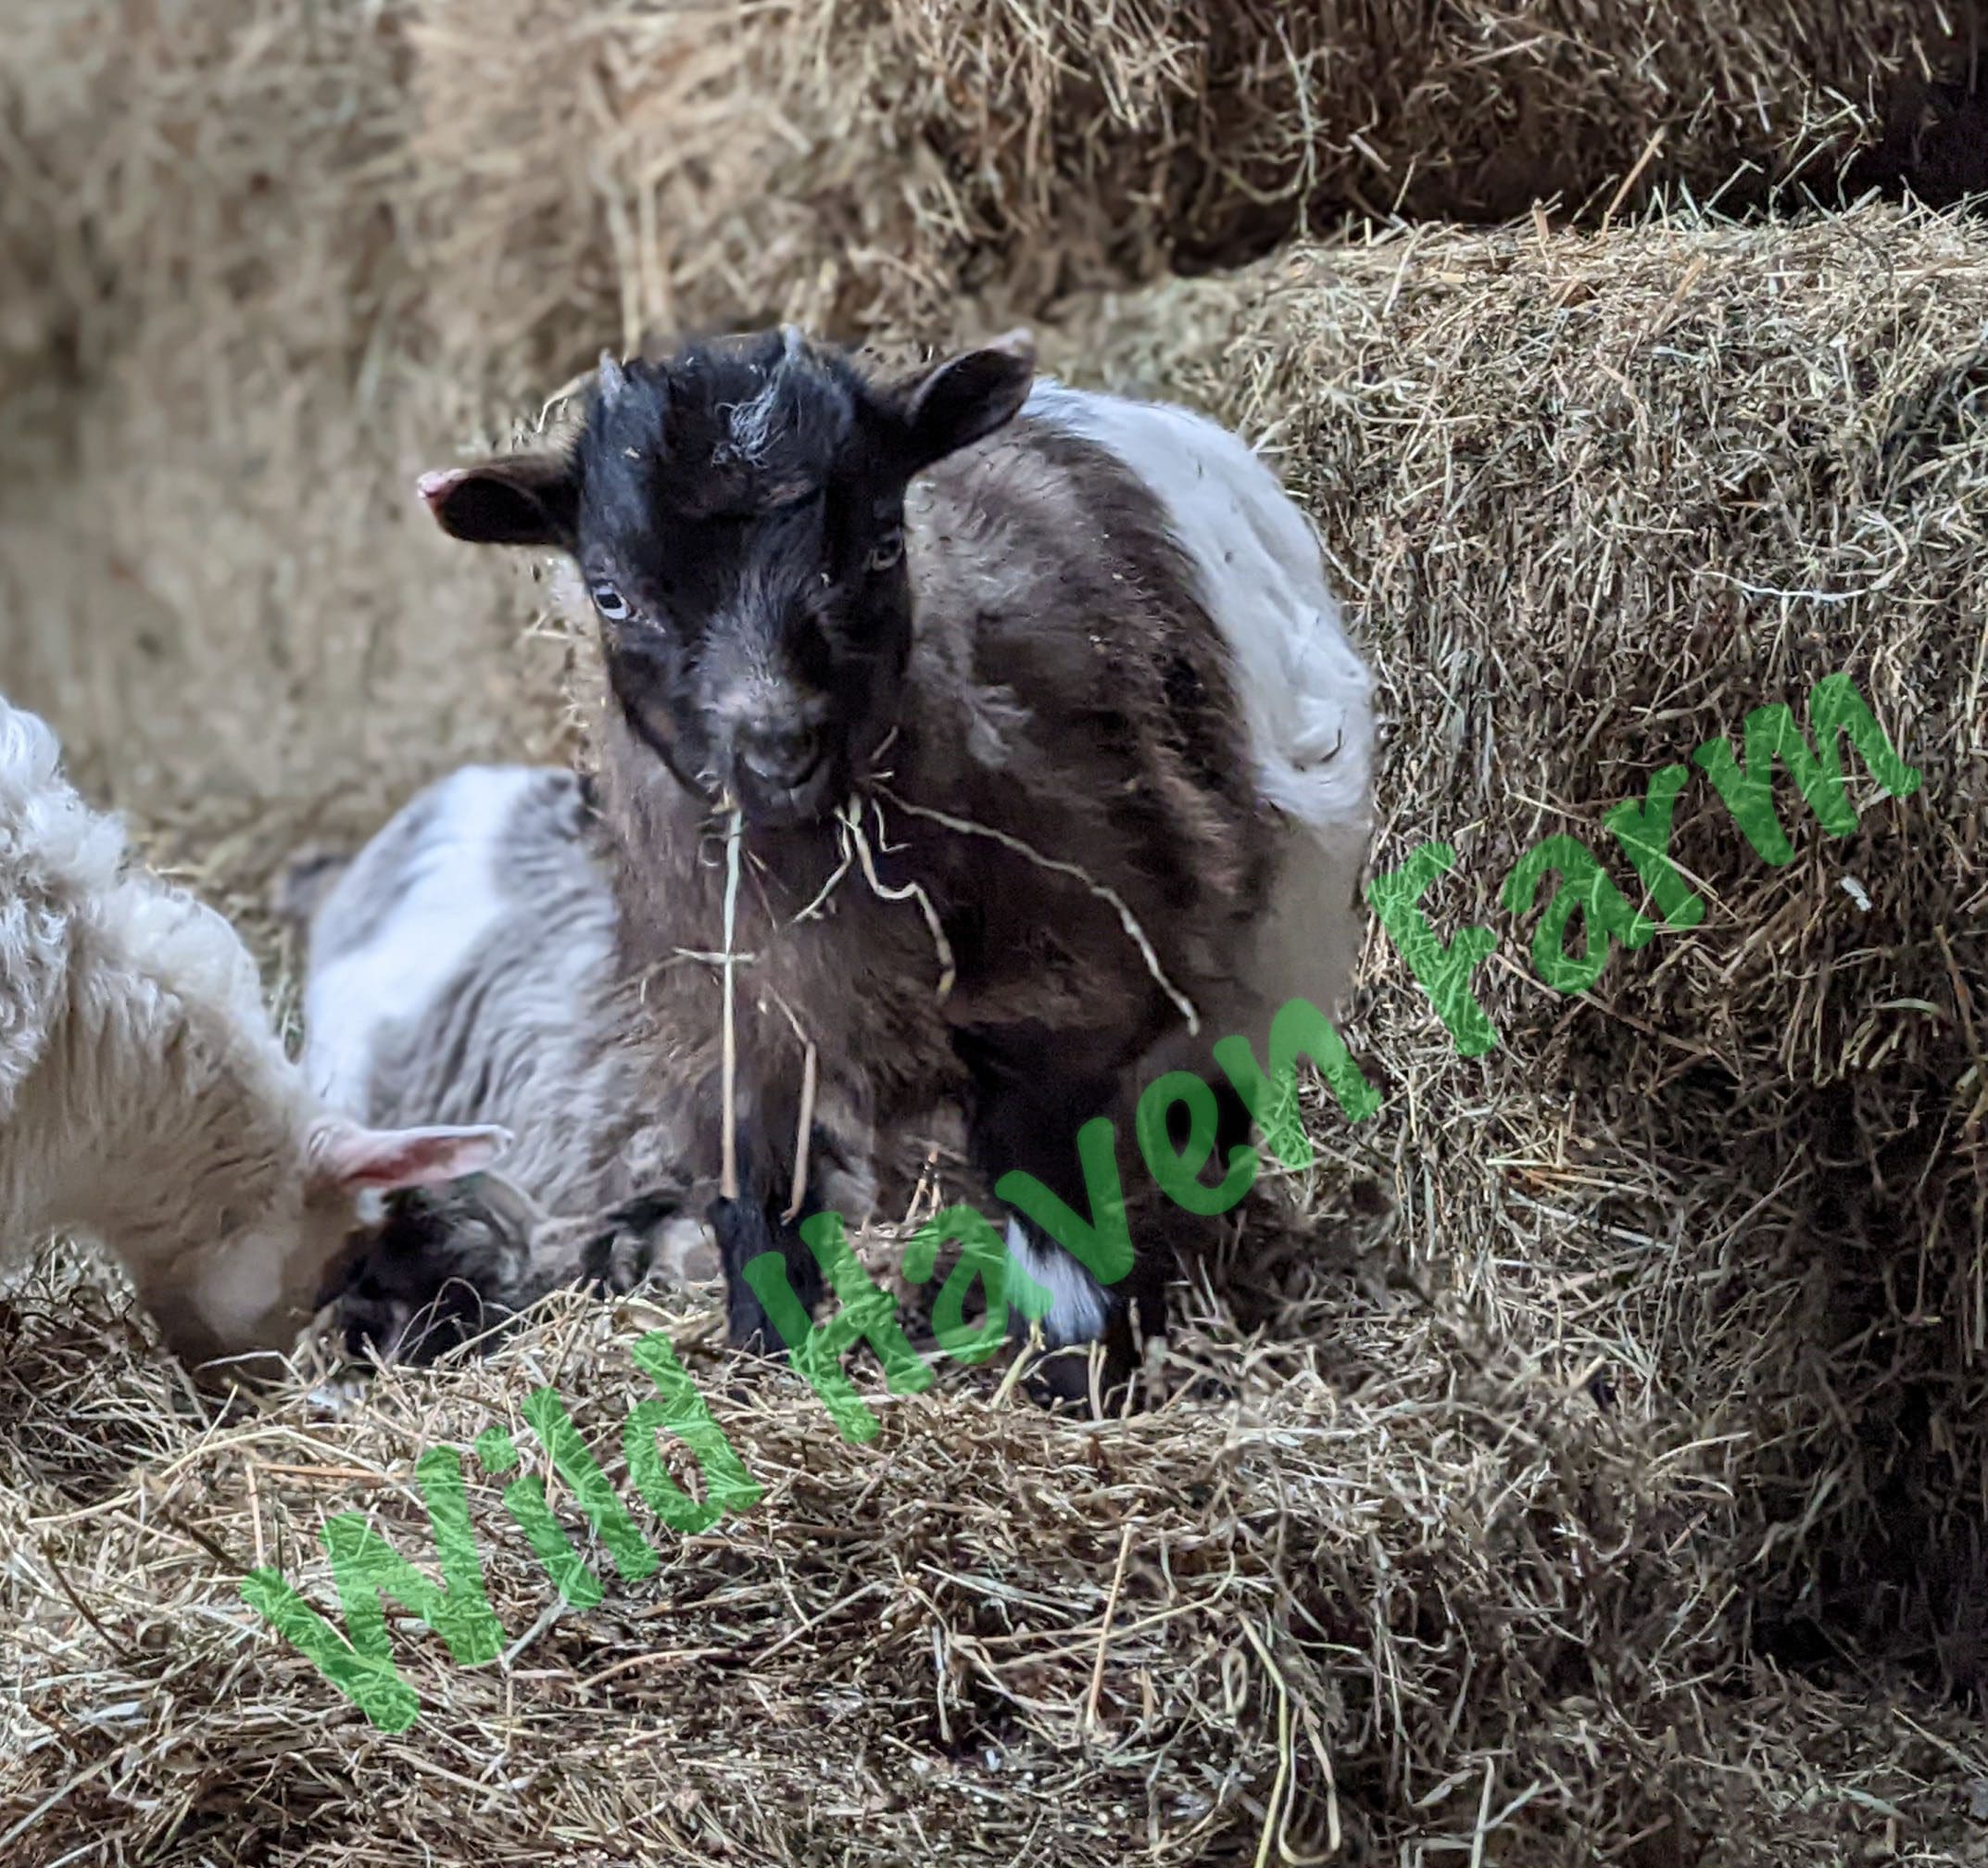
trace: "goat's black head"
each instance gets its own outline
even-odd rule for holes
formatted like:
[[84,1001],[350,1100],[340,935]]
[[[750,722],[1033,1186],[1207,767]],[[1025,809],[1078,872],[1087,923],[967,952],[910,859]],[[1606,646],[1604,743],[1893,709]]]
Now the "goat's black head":
[[896,384],[871,383],[848,358],[787,330],[688,347],[661,363],[603,361],[584,431],[570,455],[510,457],[423,477],[420,490],[446,531],[467,541],[559,548],[574,559],[601,622],[610,684],[633,729],[692,790],[711,799],[729,791],[754,824],[789,827],[822,819],[841,801],[858,767],[895,726],[912,635],[912,598],[902,543],[906,486],[925,467],[1000,429],[1021,409],[1034,377],[1034,346],[1022,332]]

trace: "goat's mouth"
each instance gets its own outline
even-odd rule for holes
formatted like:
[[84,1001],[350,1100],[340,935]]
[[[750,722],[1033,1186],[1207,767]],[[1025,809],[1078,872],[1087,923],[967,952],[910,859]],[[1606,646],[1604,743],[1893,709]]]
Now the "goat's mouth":
[[826,751],[799,776],[786,780],[770,779],[741,766],[735,778],[739,803],[746,821],[757,827],[775,829],[799,827],[826,820],[837,799],[836,775],[838,762]]

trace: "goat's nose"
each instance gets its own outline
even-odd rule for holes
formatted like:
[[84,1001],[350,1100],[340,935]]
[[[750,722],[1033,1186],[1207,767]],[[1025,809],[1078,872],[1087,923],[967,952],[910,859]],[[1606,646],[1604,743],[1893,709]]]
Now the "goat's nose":
[[739,755],[746,767],[757,776],[774,785],[795,786],[812,772],[820,757],[820,737],[814,728],[804,726],[760,722],[742,726],[738,736]]

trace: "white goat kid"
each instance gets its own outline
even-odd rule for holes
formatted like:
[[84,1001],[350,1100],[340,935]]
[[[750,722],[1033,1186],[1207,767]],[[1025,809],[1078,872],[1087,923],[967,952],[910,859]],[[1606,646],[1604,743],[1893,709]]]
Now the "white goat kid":
[[192,1366],[256,1352],[287,1352],[337,1276],[371,1194],[453,1180],[497,1157],[510,1138],[494,1127],[371,1130],[327,1107],[283,1053],[262,1002],[254,961],[222,916],[132,863],[119,821],[87,807],[62,774],[60,746],[46,723],[0,699],[0,1259],[65,1230],[94,1237],[123,1263],[172,1351]]

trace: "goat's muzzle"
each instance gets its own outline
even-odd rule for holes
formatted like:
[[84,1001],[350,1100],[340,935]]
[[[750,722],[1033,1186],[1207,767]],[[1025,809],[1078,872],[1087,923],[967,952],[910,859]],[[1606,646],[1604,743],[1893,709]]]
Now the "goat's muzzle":
[[734,789],[748,822],[768,828],[794,827],[824,819],[835,801],[839,758],[820,730],[804,727],[767,728],[756,724],[739,733],[734,748]]

